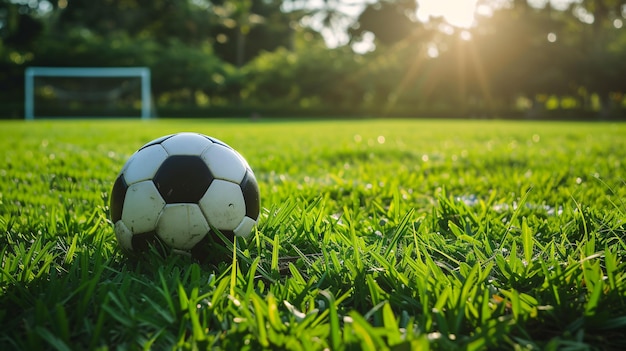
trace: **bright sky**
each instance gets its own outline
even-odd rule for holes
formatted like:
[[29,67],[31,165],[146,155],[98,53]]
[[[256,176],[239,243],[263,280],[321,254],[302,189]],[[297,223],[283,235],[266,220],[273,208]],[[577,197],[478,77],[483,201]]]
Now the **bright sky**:
[[427,21],[431,17],[442,17],[449,23],[454,26],[467,28],[471,26],[474,20],[476,5],[477,0],[417,0],[419,6],[418,7],[417,16],[420,21]]
[[[474,24],[476,13],[485,16],[490,16],[493,12],[492,6],[498,7],[505,6],[511,0],[491,0],[488,5],[477,5],[478,0],[416,0],[418,5],[416,16],[419,21],[426,22],[435,17],[441,17],[452,26],[462,28],[471,28]],[[368,3],[372,3],[380,0],[291,0],[291,8],[323,8],[325,3],[331,6],[352,18],[356,18]],[[330,48],[347,43],[348,39],[345,29],[351,24],[347,22],[338,24],[333,28],[325,27],[320,19],[314,16],[308,20],[306,24],[321,32]],[[556,10],[564,10],[572,3],[579,3],[583,0],[528,0],[529,5],[539,8],[544,7],[549,2]],[[365,35],[362,42],[354,44],[352,48],[359,52],[365,52],[374,49],[374,39],[372,35]]]
[[[477,0],[416,0],[418,4],[418,10],[416,14],[418,20],[426,22],[432,17],[442,17],[450,24],[457,27],[468,28],[472,26],[475,16]],[[332,47],[345,43],[348,39],[346,34],[339,28],[332,28],[324,27],[319,19],[314,17],[305,22],[315,29],[320,30],[326,40],[328,45]],[[371,3],[376,0],[342,0],[328,2],[348,16],[356,18],[363,9],[367,3]],[[291,2],[288,10],[292,8],[324,8],[324,0],[295,0]],[[367,51],[373,47],[373,37],[366,36],[357,51]],[[349,22],[339,26],[348,26]]]
[[[473,20],[477,0],[416,0],[418,4],[418,10],[417,15],[420,20],[427,21],[429,17],[436,17],[443,16],[450,24],[461,27],[467,27],[471,26]],[[339,1],[330,1],[329,4],[344,13],[355,17],[362,11],[366,4],[375,2],[377,0],[341,0]],[[294,8],[324,8],[324,0],[295,0],[285,4],[289,9]]]

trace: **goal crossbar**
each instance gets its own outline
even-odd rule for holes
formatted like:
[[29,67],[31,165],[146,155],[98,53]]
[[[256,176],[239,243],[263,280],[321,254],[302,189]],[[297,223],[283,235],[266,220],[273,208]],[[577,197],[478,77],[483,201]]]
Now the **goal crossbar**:
[[141,119],[146,119],[150,118],[152,114],[151,107],[152,106],[150,89],[151,81],[150,69],[146,67],[28,67],[25,72],[25,103],[24,107],[25,111],[25,119],[30,120],[34,119],[35,101],[34,81],[35,77],[112,77],[116,78],[121,77],[139,77],[141,80],[141,97],[142,101],[141,114]]

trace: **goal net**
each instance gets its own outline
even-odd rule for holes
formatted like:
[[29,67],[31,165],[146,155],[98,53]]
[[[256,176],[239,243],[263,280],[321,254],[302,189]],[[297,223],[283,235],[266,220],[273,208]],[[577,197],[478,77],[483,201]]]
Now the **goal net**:
[[64,117],[126,117],[139,116],[144,119],[151,118],[154,112],[152,108],[150,82],[150,69],[143,67],[42,67],[28,67],[25,72],[25,119]]

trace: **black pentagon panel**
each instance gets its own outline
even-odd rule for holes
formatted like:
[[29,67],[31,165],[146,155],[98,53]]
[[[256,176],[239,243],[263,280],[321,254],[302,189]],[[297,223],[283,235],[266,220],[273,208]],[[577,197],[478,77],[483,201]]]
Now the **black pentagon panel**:
[[243,180],[240,185],[243,193],[244,199],[246,206],[246,216],[256,220],[258,219],[260,212],[260,193],[259,189],[258,184],[253,174],[248,170],[247,170]]
[[[232,257],[232,251],[229,250],[221,238],[212,229],[206,236],[191,249],[191,257],[201,263],[207,263],[215,265],[219,264],[221,262],[228,262]],[[232,242],[234,241],[235,235],[233,231],[220,231],[226,238]]]
[[138,151],[153,145],[159,144],[177,134],[170,134],[156,139],[149,142],[142,146]]
[[153,248],[160,254],[164,256],[167,254],[168,250],[166,246],[158,237],[155,231],[150,232],[137,234],[133,235],[131,240],[132,250],[136,252],[144,252],[149,250]]
[[213,179],[213,177],[205,162],[199,156],[181,155],[175,155],[167,158],[159,168],[153,180],[159,192],[167,204],[178,203],[197,203],[207,190]]
[[124,178],[123,174],[120,174],[114,183],[113,188],[111,193],[110,204],[110,214],[112,222],[115,223],[121,219],[124,201],[128,187]]

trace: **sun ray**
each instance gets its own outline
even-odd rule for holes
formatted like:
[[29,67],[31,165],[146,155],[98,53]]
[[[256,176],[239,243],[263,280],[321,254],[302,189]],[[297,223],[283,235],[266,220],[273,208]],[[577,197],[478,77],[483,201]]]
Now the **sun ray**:
[[411,63],[406,73],[403,77],[402,80],[390,94],[385,107],[384,112],[386,114],[396,105],[397,99],[410,83],[415,81],[417,74],[421,72],[421,69],[424,64],[426,60],[427,56],[425,52],[427,48],[421,48],[418,53],[415,60]]
[[480,55],[477,50],[473,43],[469,42],[468,43],[467,47],[471,56],[470,60],[473,65],[481,93],[485,103],[486,109],[488,113],[493,114],[495,105],[491,92],[491,88],[489,82],[487,78],[486,70],[484,69]]
[[458,99],[460,105],[460,109],[463,113],[467,113],[467,91],[466,64],[467,59],[466,50],[468,42],[459,38],[457,41],[457,48],[458,52],[457,59],[458,89]]

